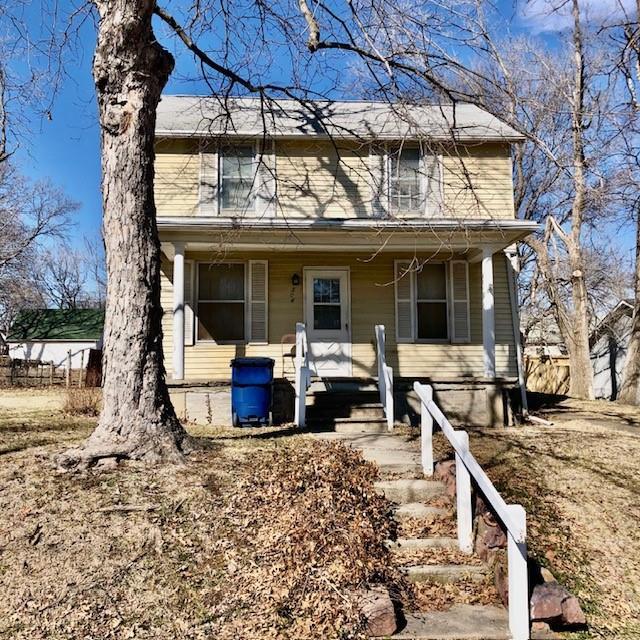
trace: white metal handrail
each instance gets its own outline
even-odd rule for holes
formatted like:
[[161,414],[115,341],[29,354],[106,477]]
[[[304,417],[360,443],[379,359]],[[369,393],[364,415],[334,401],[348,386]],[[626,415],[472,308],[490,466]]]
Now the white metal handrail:
[[465,431],[455,430],[433,400],[433,387],[414,382],[414,389],[421,402],[421,460],[424,473],[428,476],[432,475],[434,470],[433,451],[433,428],[435,420],[455,451],[458,543],[462,552],[471,553],[473,549],[473,510],[471,494],[471,477],[507,532],[509,604],[509,625],[513,640],[528,640],[530,636],[528,574],[526,538],[526,514],[523,506],[507,504],[469,450],[469,437]]
[[386,344],[385,329],[384,325],[375,325],[376,348],[377,358],[378,385],[380,401],[383,406],[388,428],[389,430],[393,430],[394,422],[393,380],[393,369],[386,364],[386,353],[385,355]]
[[305,323],[296,323],[296,340],[295,363],[295,395],[294,424],[299,427],[304,427],[306,423],[306,393],[310,383],[310,377],[308,345]]

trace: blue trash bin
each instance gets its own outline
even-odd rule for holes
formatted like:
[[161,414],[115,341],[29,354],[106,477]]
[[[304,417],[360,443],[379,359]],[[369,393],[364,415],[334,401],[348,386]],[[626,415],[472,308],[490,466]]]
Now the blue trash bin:
[[270,358],[260,357],[245,357],[233,359],[230,364],[232,371],[231,402],[232,410],[232,426],[251,425],[269,425],[271,421],[271,413],[274,360]]

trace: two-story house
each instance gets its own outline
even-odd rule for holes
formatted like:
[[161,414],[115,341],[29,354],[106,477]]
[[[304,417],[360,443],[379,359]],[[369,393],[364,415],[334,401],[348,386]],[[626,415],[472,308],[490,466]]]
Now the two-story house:
[[369,102],[316,102],[312,110],[286,99],[266,108],[258,100],[164,96],[157,112],[155,194],[163,259],[162,288],[164,344],[169,380],[183,387],[230,380],[230,359],[240,355],[268,356],[275,360],[275,376],[284,395],[295,379],[294,338],[297,323],[304,323],[312,376],[330,390],[346,380],[374,384],[379,373],[374,325],[386,327],[385,361],[393,371],[396,419],[412,419],[411,386],[414,380],[431,380],[446,410],[469,422],[500,422],[505,418],[505,391],[518,386],[518,328],[513,265],[507,253],[536,226],[514,218],[511,145],[523,139],[515,130],[475,106],[403,106]]

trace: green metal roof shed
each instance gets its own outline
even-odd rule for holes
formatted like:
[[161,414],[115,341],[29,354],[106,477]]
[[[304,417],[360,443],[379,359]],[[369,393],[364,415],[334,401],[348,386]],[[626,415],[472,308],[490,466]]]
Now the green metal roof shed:
[[7,338],[7,342],[44,341],[96,341],[102,338],[104,322],[104,311],[93,309],[34,309],[32,310],[23,310],[18,313]]

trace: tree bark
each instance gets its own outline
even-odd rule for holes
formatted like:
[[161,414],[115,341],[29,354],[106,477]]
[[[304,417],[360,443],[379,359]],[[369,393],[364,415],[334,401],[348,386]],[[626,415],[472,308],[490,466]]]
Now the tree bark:
[[[636,210],[636,244],[634,290],[634,304],[632,326],[623,372],[622,385],[617,399],[620,403],[640,405],[640,205]],[[611,374],[616,375],[612,370]]]
[[565,337],[570,361],[570,385],[569,394],[574,397],[589,399],[594,398],[593,385],[593,373],[591,365],[589,345],[588,296],[585,277],[581,234],[586,200],[585,157],[584,132],[585,128],[584,115],[585,72],[584,49],[578,0],[572,0],[574,60],[574,83],[572,101],[573,178],[575,192],[572,204],[571,221],[571,232],[563,238],[567,249],[571,283],[572,309],[571,326],[566,327]]
[[163,362],[160,293],[160,253],[154,197],[154,136],[157,104],[174,65],[173,57],[155,39],[151,23],[155,0],[94,0],[100,19],[93,68],[101,129],[103,220],[108,286],[105,321],[103,407],[98,426],[83,445],[62,455],[58,462],[65,467],[86,466],[103,459],[138,459],[153,462],[180,462],[190,446],[189,438],[177,418],[169,397]]

